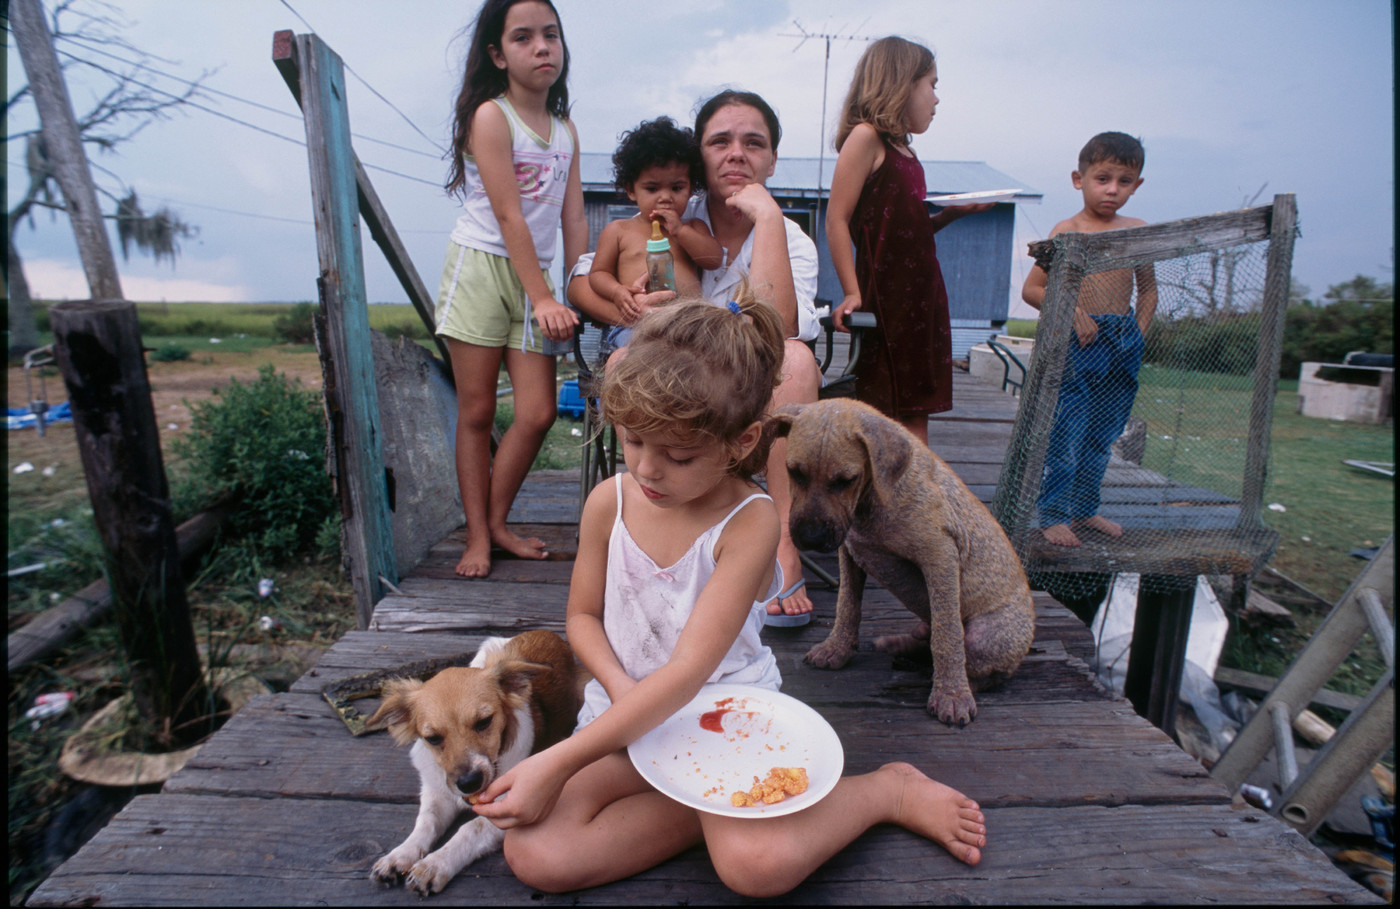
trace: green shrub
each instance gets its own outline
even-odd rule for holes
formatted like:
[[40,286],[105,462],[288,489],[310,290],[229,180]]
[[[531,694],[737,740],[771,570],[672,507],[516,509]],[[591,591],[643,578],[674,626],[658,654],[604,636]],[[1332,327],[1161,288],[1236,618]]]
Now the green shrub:
[[342,519],[340,513],[336,512],[328,515],[318,530],[315,542],[315,551],[319,554],[325,556],[333,555],[340,552]]
[[[1392,300],[1378,298],[1366,301],[1340,300],[1324,306],[1299,305],[1289,307],[1286,313],[1280,375],[1289,378],[1297,378],[1302,362],[1340,363],[1348,352],[1394,353],[1394,313]],[[1389,285],[1382,285],[1382,292],[1389,296]]]
[[276,318],[273,323],[273,330],[276,337],[289,343],[306,344],[315,343],[314,318],[318,308],[310,302],[301,302],[292,307],[291,311]]
[[314,545],[324,523],[336,508],[331,485],[324,468],[325,432],[322,408],[317,396],[283,374],[275,374],[271,365],[264,365],[253,383],[245,385],[235,380],[215,398],[191,404],[191,428],[172,445],[188,471],[177,493],[178,510],[202,508],[225,497],[234,497],[235,507],[230,529],[235,537],[251,537],[270,561],[280,560]]
[[1258,312],[1181,319],[1173,321],[1155,320],[1149,325],[1145,341],[1144,362],[1164,367],[1229,375],[1249,375],[1253,372],[1262,320]]
[[153,332],[174,335],[196,337],[200,336],[219,337],[230,336],[237,333],[237,329],[228,322],[210,319],[196,318],[182,321],[172,320],[164,326],[164,331]]
[[191,357],[190,350],[175,342],[167,342],[151,353],[151,358],[159,362],[171,362],[187,360]]
[[414,341],[430,339],[429,333],[427,328],[421,320],[411,319],[387,326],[384,330],[384,334],[391,340],[396,340],[402,336]]

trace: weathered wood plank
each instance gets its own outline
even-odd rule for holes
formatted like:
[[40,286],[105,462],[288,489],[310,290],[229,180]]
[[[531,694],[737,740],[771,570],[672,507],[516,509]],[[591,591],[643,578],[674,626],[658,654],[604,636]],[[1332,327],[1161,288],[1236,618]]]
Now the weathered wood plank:
[[1122,537],[1111,538],[1101,534],[1085,535],[1082,546],[1071,549],[1053,546],[1037,534],[1027,535],[1023,559],[1030,570],[1064,572],[1136,572],[1149,575],[1193,576],[1203,574],[1253,575],[1272,554],[1277,544],[1277,532],[1265,530],[1246,532],[1197,531],[1189,528],[1148,530],[1126,527]]
[[[1014,678],[999,690],[980,693],[978,718],[966,729],[946,728],[923,712],[930,685],[928,670],[893,670],[887,654],[859,653],[851,666],[835,673],[811,669],[790,656],[783,664],[784,691],[809,703],[838,730],[851,772],[865,772],[893,760],[909,761],[975,797],[984,807],[1007,804],[1160,803],[1225,798],[1226,793],[1199,765],[1120,700],[1106,707],[1081,668],[1068,667],[1063,649],[1056,644],[1045,659],[1033,653]],[[166,786],[165,791],[414,802],[419,788],[405,749],[396,749],[387,734],[352,737],[317,692],[260,696],[244,708]],[[1060,767],[1052,757],[1068,748],[1075,750],[1076,762]],[[372,712],[379,701],[367,698],[355,704],[364,713]],[[1105,775],[1114,777],[1114,786],[1104,787]]]
[[[1214,805],[991,809],[986,812],[990,840],[978,867],[964,866],[927,841],[898,828],[876,827],[835,857],[791,893],[766,902],[778,904],[853,904],[1065,902],[1070,904],[1177,903],[1377,903],[1381,900],[1349,880],[1293,830],[1254,809]],[[28,905],[313,905],[421,905],[423,901],[401,887],[381,887],[367,880],[370,865],[409,832],[413,818],[407,807],[331,799],[279,800],[165,794],[138,797],[75,858],[56,871],[28,901]],[[449,904],[513,905],[724,904],[751,903],[720,885],[702,849],[692,849],[650,871],[610,885],[558,895],[541,894],[517,882],[499,853],[482,859],[453,881],[437,901]]]
[[[1086,272],[1093,273],[1203,253],[1213,250],[1271,239],[1272,206],[1254,208],[1130,228],[1111,237],[1094,237],[1090,252],[1084,256]],[[1056,247],[1085,243],[1083,234],[1063,234],[1056,238],[1030,243],[1030,254],[1034,257],[1050,256]]]
[[1274,203],[1270,211],[1270,236],[1262,310],[1262,320],[1254,374],[1254,391],[1251,403],[1249,433],[1243,479],[1242,505],[1239,518],[1241,530],[1260,526],[1273,425],[1273,411],[1281,365],[1283,335],[1291,281],[1291,268],[1296,232],[1297,208],[1293,193],[1274,196]]
[[533,628],[563,629],[568,588],[561,584],[475,584],[466,595],[458,589],[463,581],[406,579],[402,595],[385,597],[377,605],[369,625],[373,631],[499,634],[509,635]]
[[382,590],[381,577],[395,583],[397,576],[382,451],[358,220],[358,192],[355,182],[343,64],[339,57],[315,35],[300,35],[295,40],[305,127],[320,270],[317,281],[322,305],[316,335],[322,363],[328,427],[329,470],[336,479],[343,519],[342,550],[355,594],[358,627],[365,627]]
[[[491,576],[481,579],[473,579],[478,586],[527,582],[539,582],[567,585],[571,580],[576,543],[571,541],[567,559],[525,560],[509,557],[493,558]],[[463,580],[454,572],[462,553],[462,546],[438,544],[413,569],[412,577],[444,581]],[[461,594],[465,600],[470,597],[470,587]]]
[[289,692],[319,695],[324,686],[351,676],[425,660],[452,656],[465,652],[474,652],[484,635],[414,634],[383,634],[367,631],[350,631],[319,659],[316,665],[290,686]]
[[1216,491],[1195,487],[1173,485],[1154,488],[1105,482],[1101,487],[1101,501],[1105,503],[1152,505],[1158,507],[1180,504],[1229,504],[1238,508],[1237,500]]

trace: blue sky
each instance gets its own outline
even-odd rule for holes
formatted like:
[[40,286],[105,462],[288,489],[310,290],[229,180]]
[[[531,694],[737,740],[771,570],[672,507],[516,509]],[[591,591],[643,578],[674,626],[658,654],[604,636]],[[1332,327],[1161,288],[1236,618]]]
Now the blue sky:
[[[1093,133],[1114,128],[1142,137],[1147,153],[1144,184],[1124,212],[1154,222],[1235,209],[1264,187],[1259,205],[1284,191],[1297,194],[1301,229],[1293,272],[1318,298],[1327,287],[1362,273],[1393,282],[1394,166],[1392,10],[1383,0],[1202,1],[867,0],[858,5],[824,0],[557,1],[572,59],[570,90],[583,150],[611,153],[619,132],[662,113],[689,123],[697,101],[726,85],[758,91],[775,105],[784,125],[780,155],[817,157],[824,134],[830,163],[830,125],[864,41],[831,41],[826,130],[821,121],[825,40],[794,37],[801,32],[873,37],[896,33],[928,45],[938,54],[941,103],[932,127],[914,143],[924,160],[982,160],[1045,195],[1043,205],[1019,206],[1012,279],[1014,297],[1028,265],[1023,249],[1081,206],[1069,178],[1079,148]],[[434,289],[456,207],[441,191],[451,103],[466,43],[459,34],[476,13],[472,2],[347,0],[122,0],[128,40],[155,56],[160,72],[185,79],[213,69],[203,106],[151,125],[115,152],[94,160],[136,189],[148,210],[167,204],[201,229],[172,267],[136,257],[120,265],[125,295],[135,300],[314,300],[317,267],[303,127],[271,58],[272,34],[278,30],[315,31],[347,62],[350,113],[357,149],[427,285]],[[40,213],[16,238],[35,295],[74,298],[87,296],[67,221]],[[369,300],[402,301],[402,292],[365,231]],[[10,142],[8,176],[13,192],[23,190],[23,143]],[[17,53],[8,54],[10,91],[26,81]],[[79,109],[92,98],[93,87],[76,82],[69,87]],[[11,134],[33,124],[27,109],[8,123]],[[99,171],[97,181],[117,192],[122,186]]]

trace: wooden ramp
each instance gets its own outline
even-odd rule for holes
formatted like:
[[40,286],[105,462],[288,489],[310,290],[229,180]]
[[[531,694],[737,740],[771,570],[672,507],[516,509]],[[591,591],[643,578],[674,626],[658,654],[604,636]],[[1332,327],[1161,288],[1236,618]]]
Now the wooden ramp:
[[[875,635],[906,630],[913,619],[882,590],[869,590],[861,651],[843,671],[825,673],[802,664],[804,651],[824,638],[833,620],[835,593],[812,588],[817,617],[807,628],[766,630],[765,639],[778,656],[786,692],[808,702],[834,725],[845,751],[847,772],[864,772],[892,760],[906,760],[977,799],[987,815],[989,843],[978,866],[969,869],[921,838],[894,827],[871,830],[777,903],[1379,903],[1290,827],[1248,806],[1233,806],[1228,793],[1168,737],[1098,685],[1087,668],[1094,645],[1084,624],[1050,598],[1036,594],[1037,636],[1029,658],[1003,689],[978,695],[978,718],[966,729],[945,728],[922,712],[930,686],[928,666],[898,665],[869,645]],[[324,685],[350,675],[473,650],[482,636],[539,627],[562,629],[571,561],[499,562],[488,581],[463,581],[451,575],[461,542],[448,539],[377,608],[373,630],[348,634],[287,692],[259,697],[233,718],[159,794],[140,796],[32,895],[29,905],[421,905],[424,901],[400,887],[380,887],[367,878],[372,863],[407,836],[416,815],[417,781],[406,754],[381,733],[353,739],[319,694]],[[616,905],[746,903],[721,884],[698,847],[641,875],[608,886],[559,895],[541,894],[517,882],[498,853],[470,867],[430,902],[441,905]],[[1015,406],[1012,399],[957,372],[959,408],[932,421],[933,446],[962,474],[1000,463]],[[575,478],[563,472],[532,475],[513,515],[568,553],[574,548]]]

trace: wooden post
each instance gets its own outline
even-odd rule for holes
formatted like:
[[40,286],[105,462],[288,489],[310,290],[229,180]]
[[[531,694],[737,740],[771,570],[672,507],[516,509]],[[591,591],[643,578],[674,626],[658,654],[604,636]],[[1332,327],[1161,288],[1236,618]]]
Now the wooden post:
[[356,599],[357,627],[367,629],[375,605],[382,595],[382,581],[397,582],[387,479],[384,471],[358,220],[358,197],[343,68],[340,58],[314,35],[300,35],[296,39],[320,272],[317,280],[320,297],[317,337],[323,369],[328,425],[329,468],[337,482],[343,518],[343,551]]
[[[50,654],[64,644],[81,629],[107,613],[112,605],[112,594],[107,580],[103,577],[35,617],[20,628],[9,633],[7,640],[7,669],[11,673]],[[199,560],[212,546],[229,510],[227,505],[217,505],[190,518],[176,528],[176,542],[183,568],[196,572]]]
[[1175,737],[1175,719],[1197,583],[1195,576],[1162,576],[1142,575],[1139,580],[1139,589],[1124,688],[1124,694],[1138,713],[1170,736]]
[[57,362],[63,375],[73,413],[75,431],[96,522],[105,551],[118,630],[130,664],[132,691],[139,709],[166,744],[195,741],[205,732],[195,721],[212,713],[202,674],[186,597],[150,388],[146,372],[135,305],[125,301],[79,301],[55,305],[50,310]]
[[87,281],[94,299],[121,299],[123,295],[110,242],[98,203],[80,133],[40,0],[13,0],[7,4],[9,18],[41,124],[41,134],[54,170],[54,176],[61,188]]
[[1273,411],[1281,363],[1281,351],[1291,273],[1297,215],[1295,197],[1291,194],[1275,195],[1269,229],[1270,242],[1267,259],[1260,339],[1256,359],[1245,469],[1237,527],[1242,530],[1260,528],[1272,428]]
[[[431,334],[444,363],[450,364],[450,356],[445,341],[435,334],[435,304],[406,251],[366,172],[352,151],[360,212],[371,234],[415,309]],[[273,43],[273,61],[300,107],[302,102],[297,44],[291,29],[275,32]],[[453,382],[450,367],[444,374]]]

